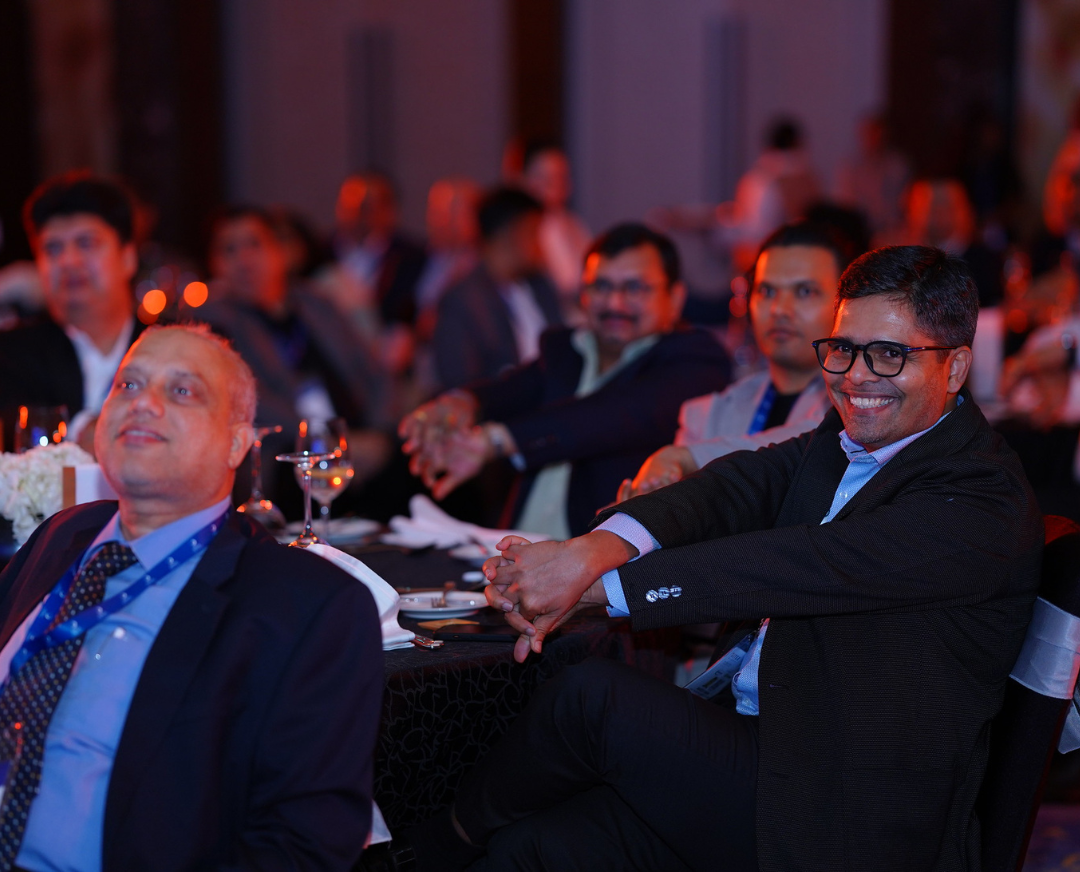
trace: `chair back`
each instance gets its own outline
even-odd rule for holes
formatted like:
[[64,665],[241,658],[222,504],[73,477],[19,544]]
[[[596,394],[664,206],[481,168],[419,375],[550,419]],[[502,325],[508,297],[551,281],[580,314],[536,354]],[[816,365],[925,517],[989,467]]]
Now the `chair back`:
[[[1044,696],[1012,680],[1008,680],[1002,710],[993,721],[987,770],[978,801],[978,812],[982,833],[982,872],[1018,872],[1022,867],[1049,769],[1071,701]],[[1080,616],[1080,526],[1064,517],[1046,516],[1046,536],[1039,592],[1041,598],[1074,616]]]

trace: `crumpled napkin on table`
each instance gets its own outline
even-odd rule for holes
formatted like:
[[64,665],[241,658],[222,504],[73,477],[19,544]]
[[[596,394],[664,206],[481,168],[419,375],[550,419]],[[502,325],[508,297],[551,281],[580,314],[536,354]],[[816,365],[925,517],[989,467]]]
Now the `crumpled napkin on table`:
[[381,577],[361,561],[329,545],[315,544],[307,546],[306,550],[328,560],[366,585],[373,596],[378,611],[381,624],[383,651],[410,647],[416,634],[401,627],[398,622],[400,599],[398,592]]
[[532,541],[541,541],[551,538],[544,534],[486,528],[453,518],[441,509],[427,496],[419,494],[412,497],[409,504],[411,517],[395,516],[388,522],[392,531],[380,537],[384,543],[412,548],[420,548],[430,546],[448,549],[463,545],[471,545],[486,552],[486,556],[494,556],[498,554],[494,546],[506,535],[517,535]]

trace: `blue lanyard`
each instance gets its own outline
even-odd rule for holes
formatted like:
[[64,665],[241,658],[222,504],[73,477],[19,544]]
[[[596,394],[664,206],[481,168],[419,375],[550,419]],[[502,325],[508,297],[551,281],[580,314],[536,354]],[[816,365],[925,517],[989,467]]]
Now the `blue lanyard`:
[[228,510],[189,538],[140,578],[122,591],[97,605],[89,607],[45,633],[52,620],[59,611],[75,579],[82,557],[69,569],[49,594],[29,630],[22,646],[11,661],[9,679],[29,660],[43,649],[53,647],[83,634],[109,616],[128,604],[175,569],[205,549],[225,521]]
[[763,430],[777,396],[777,391],[774,385],[770,382],[757,409],[748,431],[748,435],[753,435]]

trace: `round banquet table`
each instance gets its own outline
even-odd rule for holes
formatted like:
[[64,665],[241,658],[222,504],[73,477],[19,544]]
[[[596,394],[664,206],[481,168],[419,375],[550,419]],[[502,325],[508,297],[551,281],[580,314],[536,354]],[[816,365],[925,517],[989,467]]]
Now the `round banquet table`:
[[[592,656],[618,659],[659,677],[671,679],[679,640],[678,630],[633,633],[627,620],[612,620],[601,610],[580,613],[546,641],[542,655],[531,655],[523,665],[513,661],[511,642],[447,641],[440,650],[413,648],[385,652],[386,681],[381,732],[376,754],[374,795],[393,834],[427,818],[450,803],[464,772],[476,763],[525,706],[536,687],[563,668]],[[396,587],[442,587],[446,580],[460,583],[462,572],[471,567],[438,550],[411,552],[387,546],[371,546],[350,551]],[[493,609],[469,619],[495,623],[502,620]],[[432,633],[403,616],[400,625],[428,636]]]

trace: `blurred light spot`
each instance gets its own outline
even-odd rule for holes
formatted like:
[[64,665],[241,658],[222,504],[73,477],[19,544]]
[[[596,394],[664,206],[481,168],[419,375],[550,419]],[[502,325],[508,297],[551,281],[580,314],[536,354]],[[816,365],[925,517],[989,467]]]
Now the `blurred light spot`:
[[183,299],[186,304],[193,308],[201,307],[208,299],[208,287],[204,282],[198,281],[192,281],[185,286],[183,293]]
[[157,320],[157,315],[149,313],[141,304],[137,310],[137,316],[141,323],[148,325],[154,324]]
[[160,314],[165,308],[167,301],[165,293],[159,289],[152,289],[143,297],[142,304],[143,308],[150,314],[155,316]]

